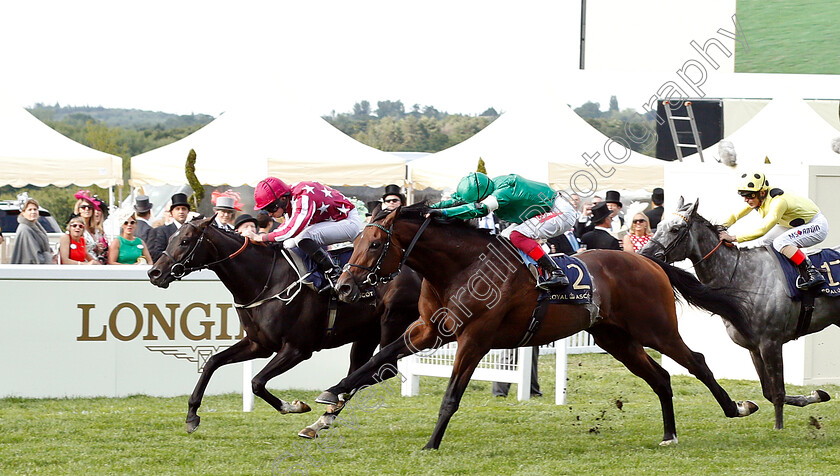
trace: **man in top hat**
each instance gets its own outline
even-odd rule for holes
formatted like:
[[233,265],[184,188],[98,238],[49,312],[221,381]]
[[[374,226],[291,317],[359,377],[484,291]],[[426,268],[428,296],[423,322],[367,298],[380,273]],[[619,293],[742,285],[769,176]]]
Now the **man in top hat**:
[[385,192],[382,197],[382,210],[386,210],[391,211],[400,206],[406,206],[406,196],[402,193],[400,185],[390,184],[385,187]]
[[154,229],[150,234],[150,239],[149,250],[153,261],[156,261],[166,249],[169,240],[180,228],[186,220],[190,211],[190,206],[188,202],[187,195],[183,193],[175,193],[171,198],[170,213],[173,219],[171,223]]
[[620,192],[613,190],[607,190],[604,201],[611,213],[610,216],[611,219],[610,224],[611,231],[618,232],[624,226],[624,217],[620,215],[623,205],[620,198]]
[[589,249],[605,249],[620,250],[620,245],[617,239],[611,233],[611,212],[606,201],[598,203],[592,207],[592,217],[591,221],[595,225],[592,231],[586,232],[580,239],[581,243]]
[[221,195],[216,198],[215,205],[213,209],[216,213],[216,216],[214,220],[214,225],[226,231],[234,231],[234,222],[236,210],[237,210],[234,197]]
[[656,228],[662,217],[664,209],[663,207],[664,199],[664,190],[658,187],[653,190],[651,201],[653,205],[652,209],[648,210],[643,213],[649,218],[651,230],[655,232]]
[[152,227],[150,221],[153,204],[149,202],[149,197],[145,195],[139,195],[136,199],[134,208],[137,223],[135,230],[135,235],[143,240],[144,243],[149,243],[149,238]]
[[256,233],[258,224],[257,219],[249,214],[245,213],[238,216],[235,220],[234,231],[240,234],[244,234],[248,231]]

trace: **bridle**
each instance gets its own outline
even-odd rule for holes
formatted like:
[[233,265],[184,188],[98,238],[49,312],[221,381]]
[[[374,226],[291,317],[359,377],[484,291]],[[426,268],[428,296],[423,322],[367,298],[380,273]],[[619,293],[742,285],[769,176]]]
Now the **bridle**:
[[348,263],[345,267],[344,271],[348,271],[352,267],[359,268],[368,272],[367,277],[359,284],[373,286],[390,282],[398,276],[413,248],[428,225],[431,221],[431,217],[427,217],[413,237],[408,247],[403,250],[403,256],[395,271],[385,276],[379,276],[384,260],[387,255],[393,239],[393,233],[394,223],[388,229],[377,223],[368,223],[364,227],[375,227],[383,231],[387,234],[387,240],[383,246],[375,264],[371,267],[352,263]]
[[[668,245],[666,246],[654,238],[650,238],[650,243],[660,250],[663,260],[667,258],[667,254],[674,249],[684,239],[689,235],[691,227],[693,223],[693,216],[687,217],[678,213],[673,213],[682,219],[686,222],[686,226],[678,233],[676,238]],[[730,247],[736,246],[734,244],[721,239],[713,249],[707,253],[699,260],[690,267],[693,268],[697,266],[713,254],[723,245]],[[738,253],[735,268],[732,273],[733,278],[740,259],[740,253]],[[654,258],[659,253],[654,252]],[[731,276],[730,281],[733,280]]]
[[[207,228],[206,226],[201,230],[201,234],[183,260],[177,261],[165,250],[162,254],[170,258],[174,263],[170,269],[170,273],[177,281],[192,272],[208,268],[214,265],[234,258],[241,254],[250,243],[250,239],[246,238],[242,246],[236,251],[227,256],[212,262],[193,267],[187,267],[187,266],[201,243],[205,238]],[[192,223],[186,223],[181,226],[191,226],[197,229],[199,228]],[[207,242],[218,252],[218,250],[211,240]]]

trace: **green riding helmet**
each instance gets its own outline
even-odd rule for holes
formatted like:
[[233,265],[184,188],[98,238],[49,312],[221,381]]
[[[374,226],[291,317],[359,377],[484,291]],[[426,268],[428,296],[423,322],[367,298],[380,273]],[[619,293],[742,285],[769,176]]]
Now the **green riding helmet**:
[[468,203],[474,203],[479,202],[490,195],[494,191],[495,186],[491,179],[486,174],[479,172],[472,172],[460,180],[456,192],[460,199]]

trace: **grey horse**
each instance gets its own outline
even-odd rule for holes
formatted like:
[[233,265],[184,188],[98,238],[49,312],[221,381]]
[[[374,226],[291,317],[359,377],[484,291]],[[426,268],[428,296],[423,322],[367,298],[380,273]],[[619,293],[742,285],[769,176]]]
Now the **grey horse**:
[[[770,247],[744,249],[733,246],[720,246],[717,227],[697,213],[698,201],[684,205],[681,197],[677,206],[678,211],[672,219],[660,223],[653,238],[640,252],[644,255],[657,258],[670,263],[687,259],[693,263],[698,279],[708,286],[741,297],[745,306],[745,313],[751,335],[740,332],[724,319],[724,323],[731,339],[740,346],[749,350],[762,387],[763,395],[775,406],[775,429],[783,429],[783,404],[802,406],[830,400],[829,394],[822,390],[814,390],[808,395],[785,395],[782,349],[784,343],[796,338],[801,304],[787,296],[784,279],[776,263],[777,259]],[[815,333],[833,324],[840,325],[840,298],[817,297],[810,325],[801,334]]]

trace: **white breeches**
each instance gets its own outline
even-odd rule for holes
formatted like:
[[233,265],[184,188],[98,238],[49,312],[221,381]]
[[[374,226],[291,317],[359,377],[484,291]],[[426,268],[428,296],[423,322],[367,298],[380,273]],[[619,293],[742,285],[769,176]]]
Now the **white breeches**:
[[356,237],[362,227],[362,221],[356,209],[352,209],[348,214],[348,218],[338,221],[326,221],[313,224],[306,227],[301,233],[294,237],[284,240],[283,244],[285,248],[289,249],[297,246],[300,240],[307,238],[312,240],[322,246],[348,241],[352,242]]

